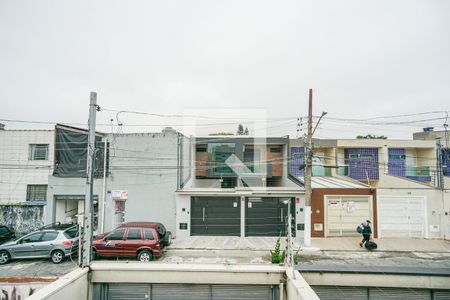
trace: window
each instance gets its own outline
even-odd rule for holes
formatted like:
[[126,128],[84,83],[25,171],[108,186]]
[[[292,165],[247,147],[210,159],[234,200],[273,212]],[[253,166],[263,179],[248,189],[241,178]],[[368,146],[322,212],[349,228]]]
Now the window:
[[76,237],[77,235],[78,237],[78,226],[75,226],[77,227],[73,227],[68,229],[64,232],[64,235],[68,238],[72,239]]
[[4,227],[0,227],[0,237],[2,237],[2,236],[7,234],[8,232],[8,230]]
[[392,160],[405,160],[406,158],[406,156],[405,155],[395,154],[389,154],[389,159]]
[[271,153],[280,153],[281,151],[281,147],[271,147],[270,150]]
[[352,159],[359,159],[357,158],[366,159],[373,159],[374,157],[374,155],[372,154],[349,154],[349,158]]
[[205,145],[197,145],[196,148],[196,152],[207,152],[207,146]]
[[40,241],[50,241],[55,240],[58,235],[58,232],[45,232],[43,235],[43,236]]
[[209,161],[213,167],[213,175],[224,174],[233,174],[232,169],[226,164],[226,160],[233,154],[235,153],[235,143],[212,143],[208,145],[208,149],[207,147]]
[[148,229],[145,229],[144,232],[144,239],[149,240],[154,240],[154,238],[152,230]]
[[30,235],[23,238],[22,243],[30,243],[37,242],[39,241],[41,236],[42,236],[42,233],[40,232],[32,234],[30,234]]
[[47,185],[27,185],[27,196],[26,201],[30,201],[41,200],[46,201],[47,199]]
[[49,145],[47,144],[30,144],[29,151],[29,160],[48,160],[48,151]]
[[125,229],[117,229],[107,236],[107,240],[123,240],[123,236],[124,236]]
[[139,229],[128,229],[127,238],[127,240],[141,240],[141,230]]

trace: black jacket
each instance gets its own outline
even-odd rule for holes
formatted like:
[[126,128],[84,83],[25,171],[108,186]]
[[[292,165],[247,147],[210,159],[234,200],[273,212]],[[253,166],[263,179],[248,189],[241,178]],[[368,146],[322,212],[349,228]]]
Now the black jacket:
[[370,225],[366,225],[368,226],[364,226],[364,228],[362,232],[363,235],[368,235],[372,234],[372,231]]

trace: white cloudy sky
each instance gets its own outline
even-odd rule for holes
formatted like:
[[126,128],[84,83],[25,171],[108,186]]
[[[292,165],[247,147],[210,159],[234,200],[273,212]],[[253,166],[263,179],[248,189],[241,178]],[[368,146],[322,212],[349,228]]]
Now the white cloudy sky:
[[[203,133],[235,130],[235,120],[222,121],[221,108],[246,108],[245,113],[235,112],[252,129],[252,111],[267,111],[269,133],[273,135],[296,134],[296,116],[306,115],[308,88],[314,88],[315,116],[326,110],[329,118],[364,118],[434,111],[448,111],[450,107],[450,0],[342,1],[105,1],[25,1],[12,1],[0,0],[0,119],[6,119],[77,123],[86,123],[90,91],[97,91],[99,104],[105,108],[167,114],[185,114],[187,110],[203,116],[202,108],[208,108],[209,124],[220,123],[215,126],[203,125]],[[317,137],[353,137],[357,134],[377,133],[393,137],[410,137],[413,130],[423,126],[442,126],[444,113],[412,116],[411,120],[440,118],[408,126],[359,125],[326,119],[319,127]],[[178,125],[187,120],[120,114],[125,131],[159,131],[161,126],[132,127],[132,124],[159,125]],[[98,124],[106,124],[116,113],[104,111],[98,114]],[[9,128],[45,126],[2,121]]]

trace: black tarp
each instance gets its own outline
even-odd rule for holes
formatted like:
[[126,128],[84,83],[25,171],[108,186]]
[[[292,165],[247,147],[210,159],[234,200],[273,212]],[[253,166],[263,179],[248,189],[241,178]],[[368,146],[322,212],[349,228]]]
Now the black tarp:
[[[59,177],[86,177],[87,159],[88,132],[87,130],[74,128],[68,126],[56,125],[55,130],[55,166],[53,175]],[[96,136],[95,141],[94,170],[94,177],[96,178],[103,177],[104,155],[104,143],[101,136]],[[108,170],[108,150],[107,152],[107,172]]]

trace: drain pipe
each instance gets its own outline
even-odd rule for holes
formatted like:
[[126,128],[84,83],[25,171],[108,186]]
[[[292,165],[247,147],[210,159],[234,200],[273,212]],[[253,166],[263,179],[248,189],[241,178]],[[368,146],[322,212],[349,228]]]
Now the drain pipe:
[[280,295],[279,300],[283,300],[284,298],[284,283],[280,282],[279,287],[279,291]]
[[101,229],[100,233],[103,233],[104,231],[105,216],[106,202],[106,170],[107,162],[106,164],[107,158],[107,144],[108,140],[109,139],[105,138],[104,145],[104,153],[103,158],[104,162],[103,167],[103,177],[102,196],[102,211],[101,218],[102,216],[101,223]]

